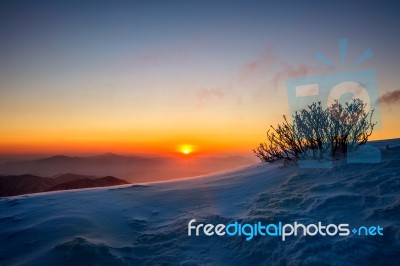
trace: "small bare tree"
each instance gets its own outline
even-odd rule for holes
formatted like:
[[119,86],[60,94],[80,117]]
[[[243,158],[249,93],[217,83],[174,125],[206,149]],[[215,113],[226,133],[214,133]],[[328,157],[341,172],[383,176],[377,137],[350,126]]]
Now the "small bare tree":
[[367,142],[376,124],[372,121],[374,110],[367,112],[366,109],[367,105],[360,99],[353,99],[352,101],[343,105],[337,100],[330,106],[324,109],[320,102],[309,105],[304,109],[297,111],[292,117],[292,123],[288,123],[287,117],[283,115],[284,121],[276,127],[270,126],[271,127],[267,132],[267,142],[260,144],[257,148],[253,150],[257,157],[262,161],[269,162],[273,162],[280,159],[293,160],[310,158],[315,160],[328,159],[336,154],[354,150]]

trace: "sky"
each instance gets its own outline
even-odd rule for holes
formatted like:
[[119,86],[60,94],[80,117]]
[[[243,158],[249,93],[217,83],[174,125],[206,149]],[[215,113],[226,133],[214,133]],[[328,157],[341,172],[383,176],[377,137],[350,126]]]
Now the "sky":
[[[0,1],[0,154],[69,153],[100,153],[104,152],[166,154],[188,151],[199,154],[250,153],[265,137],[265,129],[282,121],[282,115],[289,113],[286,81],[291,78],[318,75],[339,71],[375,69],[377,77],[381,116],[381,127],[372,135],[372,139],[400,138],[399,114],[400,40],[400,4],[396,1],[213,1]],[[337,65],[341,65],[338,39],[348,39],[347,59],[349,64],[332,69],[315,59],[316,52],[322,52]],[[367,49],[371,49],[373,56],[355,68],[351,64]]]

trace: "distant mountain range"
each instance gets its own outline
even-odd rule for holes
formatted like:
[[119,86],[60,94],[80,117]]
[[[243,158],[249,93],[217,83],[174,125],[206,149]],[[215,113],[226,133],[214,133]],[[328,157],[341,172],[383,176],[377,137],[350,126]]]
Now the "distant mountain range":
[[255,162],[254,158],[237,156],[201,158],[195,157],[176,158],[158,157],[123,156],[110,153],[99,155],[82,157],[59,155],[33,160],[14,160],[0,163],[0,175],[25,175],[55,177],[72,172],[79,175],[94,176],[94,177],[113,176],[124,179],[132,183],[156,181],[188,177],[212,173],[248,165]]
[[50,191],[65,190],[85,188],[100,187],[130,184],[126,181],[112,176],[108,176],[97,178],[93,176],[87,176],[68,173],[66,174],[51,178],[49,177],[42,177],[28,174],[22,175],[0,176],[0,197],[11,196],[34,193]]

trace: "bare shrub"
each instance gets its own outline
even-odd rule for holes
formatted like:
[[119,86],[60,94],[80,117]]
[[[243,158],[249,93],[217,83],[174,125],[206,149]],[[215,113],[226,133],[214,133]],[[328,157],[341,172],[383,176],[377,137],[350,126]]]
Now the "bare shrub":
[[367,105],[360,99],[353,99],[352,101],[342,104],[337,100],[330,106],[326,108],[322,107],[320,102],[309,105],[304,109],[297,111],[292,117],[292,124],[287,120],[286,116],[283,116],[283,122],[275,127],[271,126],[267,133],[267,142],[262,143],[253,151],[258,158],[262,161],[269,162],[273,162],[280,159],[284,159],[292,161],[299,159],[311,159],[315,160],[330,159],[336,154],[354,150],[367,142],[376,124],[372,121],[374,110],[367,112],[366,109]]

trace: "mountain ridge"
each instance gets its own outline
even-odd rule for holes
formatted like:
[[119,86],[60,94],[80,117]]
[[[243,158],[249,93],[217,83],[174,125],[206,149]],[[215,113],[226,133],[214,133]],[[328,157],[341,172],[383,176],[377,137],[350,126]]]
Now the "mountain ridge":
[[99,187],[113,186],[117,185],[130,184],[126,181],[112,176],[99,177],[76,175],[69,173],[54,178],[50,177],[43,177],[29,174],[19,175],[0,176],[0,197],[5,197],[52,191],[53,191]]

